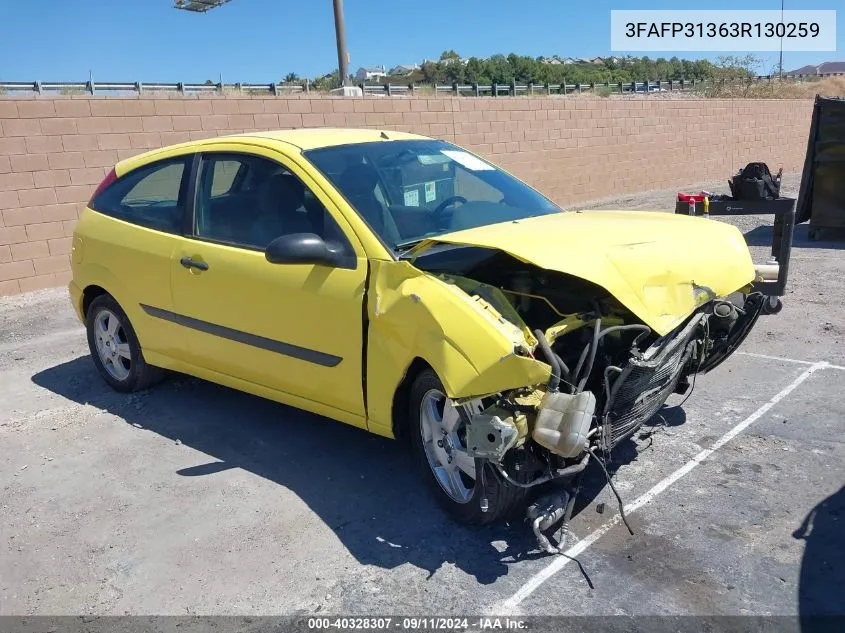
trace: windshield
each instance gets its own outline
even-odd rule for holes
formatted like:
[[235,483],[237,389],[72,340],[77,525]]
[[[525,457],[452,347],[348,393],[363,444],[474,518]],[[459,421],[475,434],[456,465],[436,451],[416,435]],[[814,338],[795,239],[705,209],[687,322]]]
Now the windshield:
[[385,243],[395,251],[400,251],[425,238],[459,230],[557,212],[559,208],[530,187],[475,156],[448,143],[434,140],[404,140],[345,145],[305,151],[304,156],[325,175]]

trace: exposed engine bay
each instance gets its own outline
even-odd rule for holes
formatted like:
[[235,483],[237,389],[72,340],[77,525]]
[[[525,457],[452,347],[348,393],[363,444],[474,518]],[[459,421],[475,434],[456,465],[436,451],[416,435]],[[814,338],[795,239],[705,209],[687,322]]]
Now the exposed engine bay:
[[466,447],[471,456],[490,464],[506,482],[525,489],[550,482],[565,484],[565,495],[560,489],[529,507],[529,518],[543,550],[557,551],[541,533],[556,520],[567,521],[574,505],[578,476],[593,458],[604,470],[616,447],[656,414],[672,393],[688,394],[693,376],[713,369],[738,347],[768,304],[765,297],[748,286],[724,298],[702,292],[697,309],[670,332],[661,336],[601,287],[583,279],[523,262],[502,251],[467,247],[436,249],[415,261],[414,265],[463,290],[479,307],[489,313],[514,341],[514,354],[534,357],[551,367],[547,383],[528,386],[466,402]]

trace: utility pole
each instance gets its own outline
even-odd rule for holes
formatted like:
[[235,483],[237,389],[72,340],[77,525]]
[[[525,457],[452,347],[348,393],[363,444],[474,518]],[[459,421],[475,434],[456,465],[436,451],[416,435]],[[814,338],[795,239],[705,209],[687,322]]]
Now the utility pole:
[[348,80],[348,57],[346,45],[345,26],[343,10],[343,0],[333,0],[335,21],[336,38],[337,42],[339,82],[341,87],[346,85]]
[[[348,56],[346,44],[344,14],[343,13],[343,0],[333,0],[338,57],[338,61],[339,83],[341,87],[348,83]],[[231,0],[174,0],[174,8],[200,13],[216,8],[230,1]]]
[[[782,82],[783,76],[783,39],[781,36],[780,41],[780,46],[779,69],[779,78]],[[781,0],[781,24],[783,24],[784,14],[784,0]]]

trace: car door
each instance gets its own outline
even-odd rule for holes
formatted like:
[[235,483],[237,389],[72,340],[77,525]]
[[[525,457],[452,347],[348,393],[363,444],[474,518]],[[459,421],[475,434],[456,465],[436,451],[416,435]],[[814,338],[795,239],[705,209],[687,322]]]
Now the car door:
[[[296,163],[272,150],[231,144],[212,146],[201,155],[196,171],[194,213],[191,228],[175,254],[172,272],[175,315],[162,315],[183,324],[187,362],[289,395],[283,399],[298,406],[334,415],[354,424],[365,426],[362,380],[363,329],[363,302],[367,263],[363,249],[329,199]],[[265,256],[265,248],[280,235],[315,233],[343,255],[336,264],[273,264]]]

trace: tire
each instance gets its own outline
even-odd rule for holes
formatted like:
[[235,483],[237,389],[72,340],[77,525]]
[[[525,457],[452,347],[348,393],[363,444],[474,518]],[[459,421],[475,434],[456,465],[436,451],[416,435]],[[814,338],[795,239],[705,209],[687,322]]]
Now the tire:
[[[474,459],[474,472],[478,474],[480,466],[484,465],[485,488],[483,495],[480,482],[461,470],[457,475],[460,481],[455,483],[455,474],[444,475],[453,464],[460,464],[469,470],[470,457],[465,453],[465,445],[460,438],[462,425],[464,429],[468,413],[461,408],[457,409],[458,416],[452,433],[446,430],[450,426],[446,420],[455,418],[454,407],[446,396],[442,383],[434,372],[426,369],[417,376],[411,388],[409,418],[409,435],[415,459],[431,492],[451,517],[462,524],[481,525],[494,522],[513,513],[525,500],[524,489],[507,484],[490,465],[478,459]],[[441,419],[443,447],[437,446],[436,438],[441,436],[432,434],[432,413],[436,417],[438,411]],[[488,504],[486,512],[482,510],[481,501],[485,496]],[[440,478],[435,472],[439,466]],[[441,481],[453,482],[445,484]]]
[[117,391],[127,393],[142,390],[163,378],[165,374],[164,370],[147,364],[145,360],[135,332],[126,314],[117,302],[107,293],[94,299],[89,307],[86,317],[87,338],[92,359],[99,373],[110,386]]

